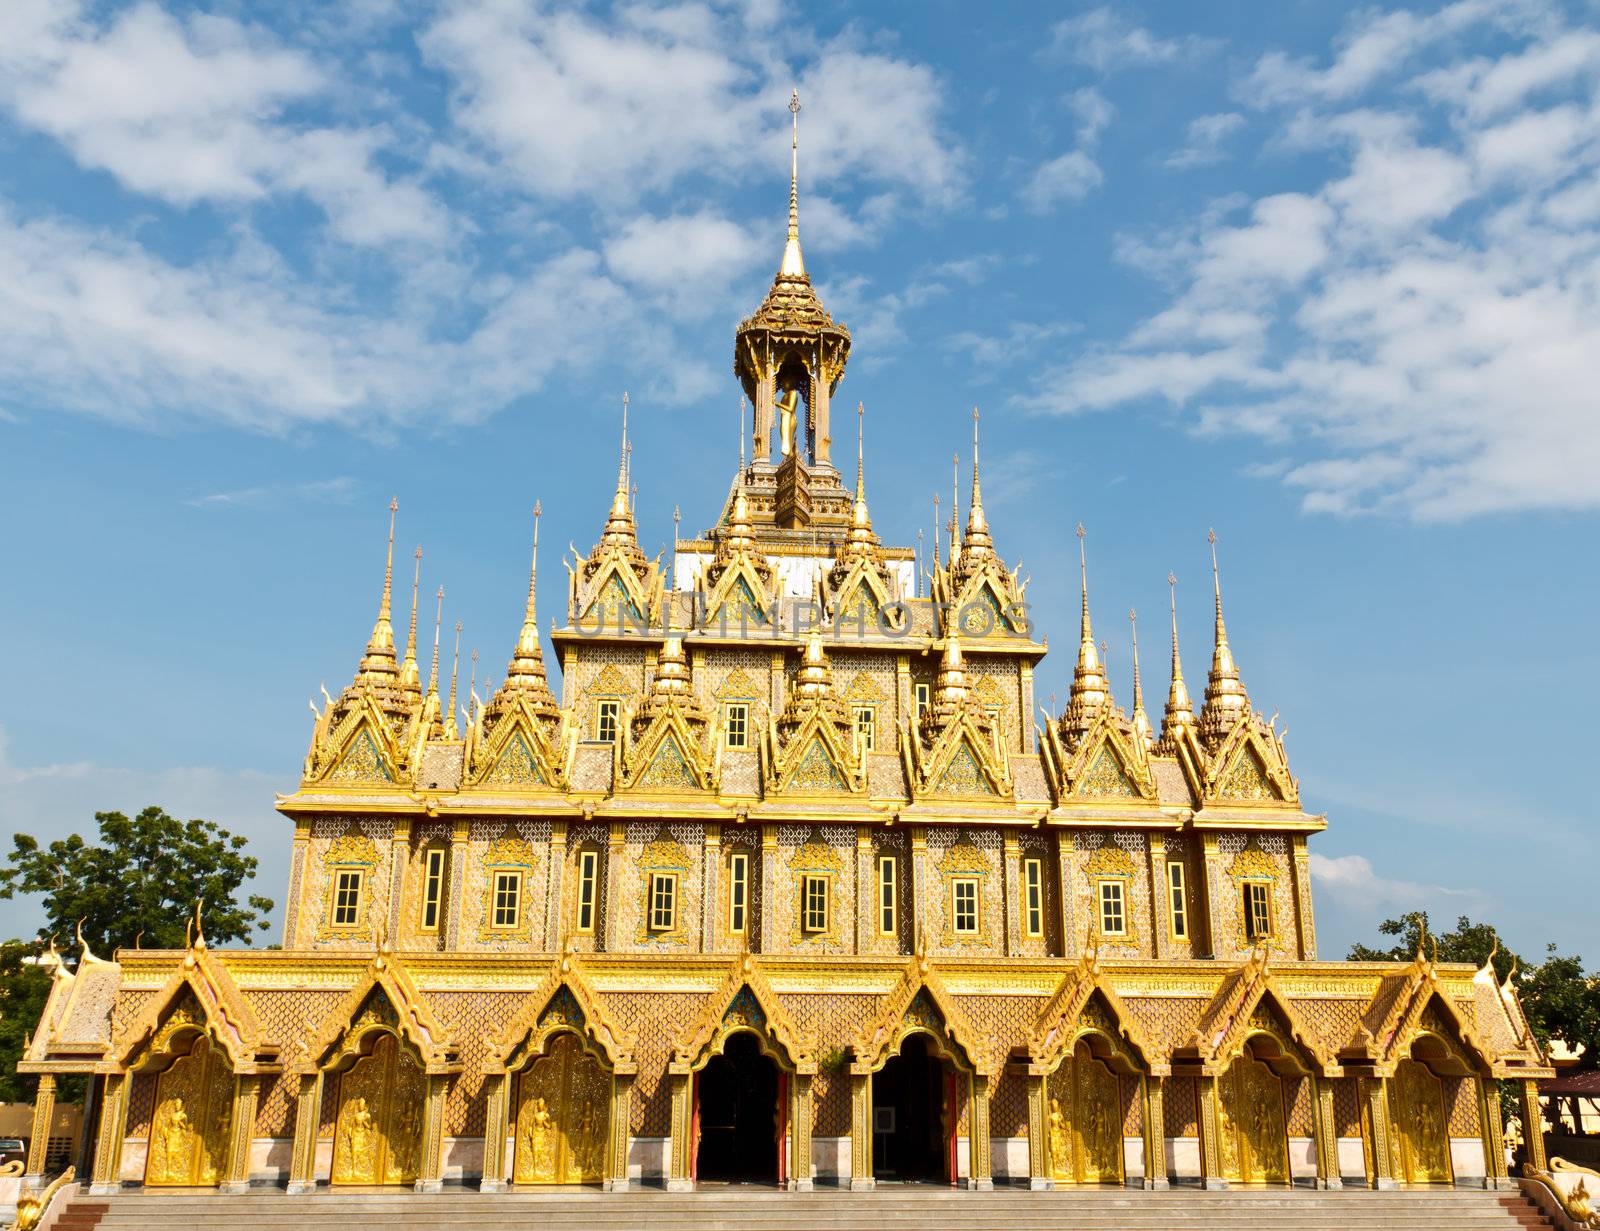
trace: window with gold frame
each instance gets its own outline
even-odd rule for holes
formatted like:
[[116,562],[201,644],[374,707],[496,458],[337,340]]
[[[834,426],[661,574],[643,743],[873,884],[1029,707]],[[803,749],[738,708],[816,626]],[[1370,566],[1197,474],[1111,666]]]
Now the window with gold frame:
[[879,936],[896,936],[898,928],[898,870],[896,858],[891,855],[881,855],[877,862],[878,910]]
[[332,884],[329,919],[332,927],[336,929],[354,929],[360,926],[366,875],[364,869],[340,868],[335,870]]
[[955,934],[965,936],[978,934],[980,930],[980,882],[977,876],[955,876],[950,879],[950,895],[951,929]]
[[678,905],[679,874],[670,872],[652,872],[650,878],[648,924],[648,930],[653,933],[667,933],[675,930]]
[[1024,933],[1029,938],[1042,937],[1044,932],[1044,862],[1041,858],[1031,857],[1023,860],[1024,916]]
[[520,926],[524,875],[519,871],[497,870],[494,874],[491,902],[490,928],[495,931],[514,931]]
[[447,851],[439,847],[430,847],[423,852],[423,878],[419,927],[424,932],[437,932],[440,925],[447,856]]
[[1184,864],[1174,859],[1167,864],[1169,896],[1171,915],[1171,932],[1174,939],[1187,940],[1189,935],[1188,922],[1188,910]]
[[1115,878],[1106,878],[1097,881],[1096,896],[1099,910],[1100,934],[1109,937],[1121,937],[1128,933],[1126,890],[1123,880]]
[[931,704],[932,686],[927,682],[917,682],[914,686],[914,708],[916,721],[920,722],[924,713]]
[[621,698],[610,697],[598,699],[596,703],[595,739],[600,742],[613,743],[617,741],[621,709]]
[[723,730],[725,747],[735,751],[750,748],[750,721],[751,707],[748,701],[727,702],[724,708]]
[[735,852],[730,855],[728,865],[729,888],[728,897],[728,932],[733,935],[744,935],[748,929],[750,855],[745,852]]
[[876,706],[868,704],[856,704],[852,711],[853,728],[859,751],[863,753],[872,753],[875,749],[876,717]]
[[815,874],[805,874],[801,881],[801,894],[802,930],[809,934],[825,933],[829,930],[830,922],[829,878],[825,875]]
[[599,852],[591,849],[579,851],[577,874],[577,892],[575,930],[581,934],[591,934],[595,931],[598,905],[599,873]]
[[1242,886],[1242,903],[1245,937],[1252,941],[1268,939],[1273,935],[1272,919],[1271,882],[1263,880],[1246,880]]

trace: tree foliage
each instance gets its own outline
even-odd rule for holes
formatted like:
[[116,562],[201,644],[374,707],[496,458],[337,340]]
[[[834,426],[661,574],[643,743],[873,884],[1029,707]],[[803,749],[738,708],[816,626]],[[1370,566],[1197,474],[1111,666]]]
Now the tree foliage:
[[1493,969],[1502,983],[1510,976],[1532,1030],[1543,1046],[1556,1039],[1578,1053],[1580,1067],[1600,1068],[1600,979],[1585,973],[1581,958],[1557,954],[1555,944],[1548,945],[1544,962],[1530,965],[1497,941],[1494,927],[1459,916],[1454,930],[1436,934],[1430,928],[1427,912],[1416,911],[1380,923],[1379,933],[1400,939],[1387,949],[1355,944],[1348,955],[1354,960],[1409,960],[1422,948],[1431,959],[1437,950],[1438,961],[1467,962],[1481,967],[1493,952]]
[[28,1036],[37,1028],[53,981],[50,972],[24,960],[38,955],[40,946],[11,939],[0,944],[0,1102],[28,1102],[32,1101],[35,1079],[17,1075],[16,1064],[23,1054]]
[[98,840],[90,843],[77,833],[43,847],[36,838],[18,832],[6,864],[0,867],[0,899],[20,893],[41,895],[46,923],[39,936],[60,935],[65,948],[81,919],[83,937],[96,952],[106,956],[121,947],[181,948],[197,901],[204,900],[204,931],[210,943],[250,940],[252,933],[266,930],[273,901],[254,894],[240,901],[239,890],[255,873],[257,860],[244,852],[248,840],[204,819],[178,820],[153,805],[131,819],[121,812],[97,812]]

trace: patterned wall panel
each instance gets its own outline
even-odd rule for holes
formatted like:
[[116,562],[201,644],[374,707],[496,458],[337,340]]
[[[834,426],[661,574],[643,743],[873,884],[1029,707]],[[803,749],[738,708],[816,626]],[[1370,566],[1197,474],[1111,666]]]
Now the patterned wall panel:
[[1118,1079],[1122,1102],[1121,1113],[1123,1136],[1128,1137],[1141,1136],[1143,1129],[1142,1077],[1121,1074]]
[[1029,1133],[1026,1072],[1024,1068],[1009,1065],[992,1087],[990,1103],[990,1128],[992,1137],[1027,1137]]
[[[1197,858],[1197,845],[1186,835],[1170,833],[1164,836],[1165,859],[1157,871],[1164,878],[1168,875],[1164,863],[1177,862],[1183,864],[1184,892],[1187,915],[1186,937],[1178,938],[1172,936],[1169,926],[1166,940],[1168,956],[1180,959],[1201,956],[1205,950],[1196,943],[1204,940],[1204,868]],[[1170,894],[1169,881],[1163,879],[1159,887],[1161,892]]]
[[153,1114],[157,1075],[153,1073],[134,1074],[130,1088],[126,1127],[126,1136],[136,1138],[148,1138]]
[[426,932],[421,925],[426,871],[425,867],[426,855],[431,850],[449,851],[452,825],[447,821],[432,820],[413,823],[407,851],[407,859],[402,886],[403,909],[400,915],[399,948],[434,950],[442,948],[445,934],[444,917],[448,894],[448,884],[444,885],[440,901],[438,926]]
[[[847,954],[854,952],[856,923],[856,846],[854,826],[815,826],[783,825],[778,827],[777,865],[773,882],[777,910],[783,925],[774,931],[785,951],[799,953]],[[803,924],[800,900],[802,877],[823,876],[829,884],[827,926],[819,931],[807,931]]]
[[667,1079],[666,1068],[676,1041],[685,1035],[706,1000],[702,994],[661,993],[615,993],[605,995],[604,1000],[620,1031],[636,1033],[637,1041],[635,1051],[639,1071],[632,1090],[632,1134],[636,1136],[666,1137],[670,1130],[670,1085]]
[[1482,1132],[1478,1101],[1478,1082],[1476,1078],[1444,1078],[1444,1094],[1449,1120],[1449,1132],[1452,1137],[1476,1137]]
[[744,941],[752,952],[760,952],[761,923],[763,907],[763,879],[761,872],[761,831],[756,827],[723,825],[720,856],[723,862],[718,878],[717,933],[723,939],[721,943],[729,949],[736,947],[733,938],[726,932],[729,915],[727,861],[732,853],[737,852],[749,856],[749,873],[747,889],[749,904]]
[[[892,830],[876,827],[872,832],[871,865],[860,878],[865,890],[857,907],[863,914],[864,926],[859,929],[861,937],[860,952],[864,954],[909,954],[913,948],[913,881],[907,837],[903,830]],[[896,859],[896,913],[897,935],[889,936],[880,934],[878,907],[878,861],[883,855]]]
[[1196,1080],[1191,1077],[1180,1076],[1167,1079],[1164,1083],[1163,1109],[1165,1125],[1165,1136],[1171,1138],[1198,1137],[1198,1110]]
[[432,992],[427,997],[447,1035],[460,1044],[464,1070],[450,1081],[446,1095],[444,1132],[446,1136],[481,1136],[484,1132],[486,1112],[483,1067],[493,1042],[506,1022],[522,1007],[525,996],[520,993],[494,993],[478,991],[469,993]]
[[1030,957],[1061,956],[1065,951],[1061,935],[1061,913],[1059,899],[1059,862],[1055,855],[1052,834],[1029,831],[1020,836],[1017,893],[1025,898],[1025,886],[1021,878],[1024,861],[1035,858],[1041,861],[1043,880],[1043,935],[1038,937],[1026,936],[1025,901],[1017,903],[1014,912],[1019,921],[1017,927],[1017,953]]
[[[697,952],[701,948],[705,825],[679,822],[654,826],[631,826],[624,846],[620,878],[608,907],[618,921],[623,951],[662,952]],[[651,872],[669,871],[679,874],[676,926],[667,932],[654,932],[647,926],[646,897]]]
[[564,685],[563,695],[570,702],[581,738],[592,738],[594,731],[596,698],[600,696],[620,696],[625,712],[645,690],[645,655],[642,647],[592,644],[583,644],[570,652],[576,661],[569,661],[570,684]]
[[1290,1136],[1311,1137],[1314,1130],[1311,1080],[1304,1078],[1283,1081],[1285,1102],[1287,1110],[1287,1130]]
[[[549,821],[478,819],[470,823],[468,850],[462,879],[460,947],[466,950],[520,950],[544,948],[550,829]],[[493,882],[496,869],[523,872],[518,927],[502,934],[491,927]]]
[[[386,926],[389,909],[394,823],[387,817],[329,816],[313,820],[302,884],[302,928],[296,944],[304,948],[370,948],[376,935],[374,928]],[[364,883],[360,926],[348,932],[334,933],[331,929],[331,861],[355,850],[364,839],[376,863],[360,865],[368,871]]]
[[968,678],[975,697],[984,704],[995,708],[998,713],[1003,737],[1001,746],[1015,755],[1024,751],[1026,733],[1031,727],[1031,720],[1022,706],[1021,668],[1017,660],[996,656],[973,656],[967,663]]
[[[1003,933],[1005,914],[1002,841],[999,833],[993,830],[941,828],[930,830],[927,836],[928,874],[922,907],[927,951],[930,955],[992,953],[999,949]],[[977,933],[969,935],[955,933],[951,916],[953,878],[975,874],[979,880],[980,907]]]
[[1213,938],[1216,958],[1240,958],[1249,953],[1253,943],[1246,937],[1243,917],[1243,883],[1259,872],[1270,875],[1273,921],[1272,950],[1292,955],[1296,952],[1295,909],[1289,843],[1282,834],[1223,834],[1217,839],[1223,874],[1218,903],[1219,935]]
[[[1113,833],[1083,832],[1073,834],[1080,872],[1075,887],[1075,918],[1083,919],[1093,931],[1100,933],[1100,951],[1104,956],[1127,957],[1153,956],[1152,916],[1149,892],[1148,862],[1144,834],[1131,831],[1118,831]],[[1124,886],[1124,899],[1126,935],[1119,940],[1100,931],[1098,923],[1101,916],[1097,885],[1104,878],[1120,879]]]
[[[559,928],[565,943],[569,943],[579,952],[603,951],[605,947],[605,922],[611,902],[612,888],[609,883],[608,828],[605,823],[571,823],[568,828],[564,870],[562,877],[562,900]],[[579,856],[585,850],[596,852],[596,894],[594,927],[589,933],[576,932]]]

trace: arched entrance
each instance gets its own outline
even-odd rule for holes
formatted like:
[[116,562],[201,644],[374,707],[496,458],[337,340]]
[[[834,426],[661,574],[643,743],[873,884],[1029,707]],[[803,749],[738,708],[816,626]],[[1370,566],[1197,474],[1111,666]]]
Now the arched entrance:
[[1107,1062],[1113,1053],[1103,1036],[1097,1033],[1082,1035],[1046,1081],[1047,1168],[1050,1178],[1060,1184],[1122,1184],[1124,1177],[1123,1138],[1123,1106],[1121,1081]]
[[1398,1061],[1389,1085],[1390,1122],[1396,1143],[1395,1162],[1398,1169],[1397,1179],[1406,1184],[1453,1184],[1454,1177],[1451,1163],[1448,1125],[1442,1073],[1458,1067],[1445,1044],[1434,1036],[1423,1035],[1413,1042],[1408,1056]]
[[1225,1072],[1217,1077],[1218,1156],[1223,1178],[1234,1185],[1287,1185],[1290,1181],[1285,1094],[1279,1071],[1289,1060],[1269,1036],[1257,1035],[1247,1040]]
[[426,1089],[425,1067],[413,1049],[392,1030],[383,1029],[367,1032],[339,1076],[331,1180],[334,1185],[413,1185],[421,1171],[423,1114]]
[[515,1147],[512,1181],[518,1184],[596,1184],[604,1179],[612,1090],[611,1073],[574,1032],[563,1031],[548,1039],[544,1050],[516,1074],[513,1096]]
[[784,1114],[786,1077],[772,1056],[763,1051],[759,1037],[751,1031],[743,1030],[727,1035],[720,1053],[712,1054],[694,1077],[694,1178],[696,1182],[776,1184],[780,1179],[786,1125]]
[[170,1061],[157,1077],[144,1181],[147,1186],[216,1186],[225,1166],[233,1106],[234,1078],[226,1056],[203,1032],[185,1031],[171,1039]]
[[951,1111],[956,1101],[952,1096],[956,1072],[938,1053],[929,1034],[915,1033],[904,1038],[899,1051],[871,1076],[873,1174],[879,1181],[926,1182],[949,1182],[953,1175]]

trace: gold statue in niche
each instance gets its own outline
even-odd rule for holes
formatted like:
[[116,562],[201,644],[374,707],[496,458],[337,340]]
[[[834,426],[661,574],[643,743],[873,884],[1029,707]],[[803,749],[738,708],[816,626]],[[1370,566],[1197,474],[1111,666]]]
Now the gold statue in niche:
[[610,1122],[610,1076],[596,1057],[584,1050],[578,1036],[563,1031],[554,1038],[545,1054],[534,1060],[517,1078],[513,1182],[521,1184],[566,1184],[599,1182],[604,1176],[604,1150]]
[[1399,1061],[1390,1086],[1391,1121],[1398,1144],[1400,1179],[1409,1184],[1449,1184],[1454,1178],[1449,1155],[1448,1122],[1445,1114],[1442,1082],[1424,1063],[1410,1058]]
[[232,1113],[233,1076],[225,1058],[206,1035],[196,1035],[187,1054],[179,1055],[158,1079],[144,1182],[150,1186],[215,1186],[225,1159]]
[[1219,1136],[1219,1156],[1223,1178],[1239,1184],[1287,1184],[1289,1179],[1287,1134],[1282,1081],[1265,1062],[1255,1058],[1248,1047],[1217,1080],[1217,1113]]
[[[1122,1105],[1120,1080],[1093,1052],[1087,1041],[1081,1039],[1048,1079],[1050,1090],[1049,1163],[1050,1175],[1059,1182],[1077,1184],[1121,1183],[1123,1176],[1122,1139]],[[1063,1116],[1063,1099],[1070,1108],[1070,1116]]]
[[422,1104],[425,1094],[425,1075],[420,1060],[393,1033],[383,1032],[340,1078],[331,1181],[335,1184],[413,1184],[420,1170],[422,1139]]
[[780,449],[783,456],[790,456],[795,450],[798,425],[798,408],[800,397],[799,389],[790,389],[784,396],[779,398],[777,404],[780,414]]

